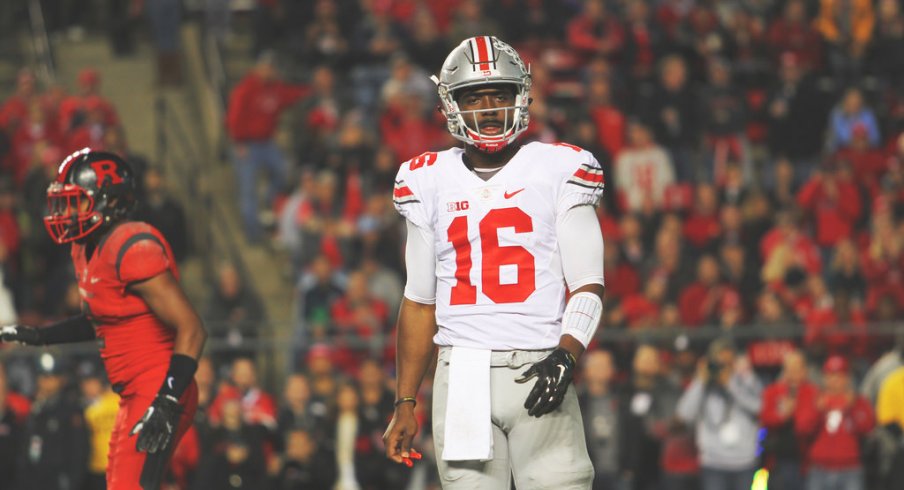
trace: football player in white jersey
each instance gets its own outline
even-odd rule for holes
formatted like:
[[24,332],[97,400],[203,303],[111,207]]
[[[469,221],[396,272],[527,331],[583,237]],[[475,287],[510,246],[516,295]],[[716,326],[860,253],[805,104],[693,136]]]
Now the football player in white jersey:
[[512,47],[492,36],[468,38],[450,53],[435,81],[450,133],[465,143],[462,148],[423,154],[401,165],[393,194],[396,209],[407,219],[406,263],[407,278],[398,326],[396,410],[384,437],[388,458],[410,466],[419,455],[410,445],[418,427],[413,411],[419,387],[438,346],[437,365],[433,388],[433,434],[440,476],[444,489],[510,489],[512,476],[518,489],[589,490],[594,474],[587,449],[575,390],[568,390],[577,360],[593,337],[603,313],[603,241],[595,209],[603,192],[603,173],[593,154],[568,144],[518,143],[516,138],[529,126],[530,72]]

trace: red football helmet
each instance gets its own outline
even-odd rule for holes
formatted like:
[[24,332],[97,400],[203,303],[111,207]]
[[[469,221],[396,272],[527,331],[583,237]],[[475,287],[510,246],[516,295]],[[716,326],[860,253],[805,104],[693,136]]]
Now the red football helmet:
[[48,205],[44,223],[49,234],[55,242],[61,244],[82,240],[92,234],[128,217],[135,207],[135,177],[130,165],[117,155],[84,148],[67,157],[60,165],[57,179],[49,185],[47,192]]

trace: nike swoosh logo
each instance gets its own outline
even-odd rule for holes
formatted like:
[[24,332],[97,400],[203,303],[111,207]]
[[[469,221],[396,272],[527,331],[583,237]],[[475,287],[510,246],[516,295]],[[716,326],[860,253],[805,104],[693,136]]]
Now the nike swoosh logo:
[[171,389],[173,389],[173,383],[174,379],[171,375],[167,380],[168,387]]
[[513,197],[524,190],[526,189],[522,188],[518,190],[511,193],[507,192],[504,193],[504,197],[505,199],[509,199]]

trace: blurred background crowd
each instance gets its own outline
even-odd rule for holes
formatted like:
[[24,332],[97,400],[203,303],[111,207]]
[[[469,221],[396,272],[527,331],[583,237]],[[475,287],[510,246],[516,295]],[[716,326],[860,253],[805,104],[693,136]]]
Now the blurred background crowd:
[[[171,477],[173,488],[435,489],[436,475],[429,460],[411,470],[385,462],[380,438],[393,409],[394,323],[404,282],[404,226],[389,202],[397,166],[421,153],[453,147],[429,75],[437,72],[449,50],[469,35],[497,35],[517,49],[533,73],[531,124],[521,141],[566,142],[594,152],[609,181],[599,215],[606,242],[606,299],[604,324],[576,385],[584,405],[588,442],[602,489],[734,488],[729,482],[763,467],[771,469],[769,488],[828,488],[819,480],[867,481],[870,489],[899,481],[904,385],[896,331],[904,312],[904,16],[899,0],[330,0],[186,1],[94,0],[104,15],[68,0],[21,1],[8,19],[33,19],[36,4],[52,46],[103,38],[116,58],[140,57],[152,45],[155,90],[193,90],[184,30],[195,25],[228,66],[245,61],[220,81],[223,109],[215,137],[229,191],[219,194],[238,230],[230,239],[241,253],[215,258],[197,230],[214,225],[193,218],[199,198],[174,191],[202,165],[164,166],[162,156],[137,153],[122,121],[149,114],[127,114],[104,95],[121,81],[86,63],[67,84],[40,75],[40,67],[27,62],[4,82],[0,123],[0,323],[42,324],[80,311],[67,248],[53,246],[43,229],[44,191],[63,156],[86,145],[121,153],[142,171],[139,218],[159,227],[188,271],[187,287],[212,333],[208,355],[197,375],[203,402],[195,429],[178,450]],[[4,346],[0,415],[0,474],[17,476],[22,488],[77,488],[98,483],[113,397],[89,349],[48,354]],[[274,306],[255,286],[269,276],[293,297]],[[418,446],[429,457],[429,388],[418,404],[423,424]],[[247,266],[241,257],[271,254],[279,265],[269,271]],[[192,282],[193,261],[215,262]],[[69,486],[51,486],[29,478],[64,478]],[[277,367],[271,362],[277,349],[288,354]]]

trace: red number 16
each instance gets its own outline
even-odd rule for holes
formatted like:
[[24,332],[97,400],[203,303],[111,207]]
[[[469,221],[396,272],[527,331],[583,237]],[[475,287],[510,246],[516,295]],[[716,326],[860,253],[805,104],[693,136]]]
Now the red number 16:
[[[492,209],[479,223],[480,240],[482,256],[481,285],[483,293],[496,303],[509,303],[524,302],[535,290],[535,258],[529,251],[520,246],[499,246],[498,228],[513,227],[515,233],[528,233],[533,231],[532,219],[519,208]],[[456,284],[451,291],[450,305],[476,304],[477,288],[471,284],[470,271],[472,267],[471,244],[468,238],[468,224],[466,216],[457,216],[451,223],[447,231],[448,241],[452,243],[456,254]],[[500,267],[505,265],[515,265],[517,269],[517,282],[512,284],[502,284],[500,278]]]

